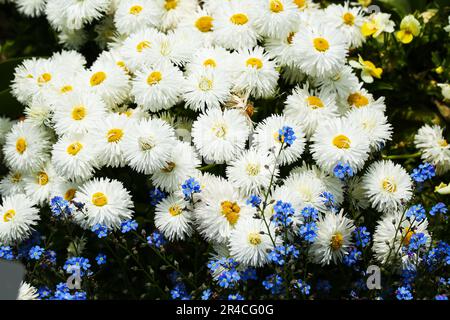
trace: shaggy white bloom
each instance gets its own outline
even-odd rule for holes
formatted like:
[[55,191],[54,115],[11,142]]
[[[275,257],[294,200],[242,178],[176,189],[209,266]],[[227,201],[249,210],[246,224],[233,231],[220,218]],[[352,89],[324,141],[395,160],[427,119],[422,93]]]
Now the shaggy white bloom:
[[376,151],[381,149],[387,141],[391,140],[392,132],[392,126],[387,122],[387,118],[382,111],[375,109],[362,108],[360,109],[352,109],[346,116],[349,122],[356,124],[357,126],[365,132],[369,140],[370,145],[371,149]]
[[436,167],[436,171],[438,174],[442,174],[450,170],[450,146],[446,139],[444,138],[443,134],[443,130],[440,126],[436,125],[431,126],[426,124],[420,128],[414,138],[414,143],[417,149],[419,149],[422,153],[421,158],[425,161],[432,163]]
[[174,130],[164,121],[156,118],[154,119],[144,119],[138,122],[134,128],[125,138],[123,146],[123,150],[126,160],[130,167],[140,173],[149,174],[165,167],[171,156],[171,151],[174,146],[175,139]]
[[368,93],[366,89],[362,88],[362,84],[360,84],[358,89],[352,91],[340,101],[341,107],[341,113],[344,114],[348,111],[355,108],[364,108],[380,110],[384,113],[386,108],[384,101],[384,97],[381,97],[376,100],[374,99],[372,94]]
[[81,92],[72,92],[60,98],[55,106],[55,109],[53,115],[54,128],[58,135],[71,134],[81,134],[86,133],[97,126],[98,122],[102,120],[105,116],[106,110],[106,106],[102,99],[96,94],[88,92]]
[[394,210],[398,210],[410,200],[412,196],[412,181],[409,175],[404,168],[400,165],[389,160],[387,161],[378,161],[372,164],[364,175],[362,183],[366,194],[373,208],[374,208],[381,212],[386,212]]
[[236,65],[233,73],[234,91],[249,92],[254,98],[266,98],[273,95],[280,74],[277,72],[275,63],[269,58],[268,54],[264,52],[263,48],[259,47],[254,48],[240,52],[235,55]]
[[353,244],[352,239],[352,233],[355,229],[354,223],[344,215],[343,210],[341,210],[339,214],[328,212],[319,217],[317,224],[318,229],[317,232],[317,236],[309,251],[311,255],[313,262],[323,265],[327,265],[331,262],[336,263],[341,262],[344,256],[347,255],[351,245]]
[[342,33],[334,29],[325,27],[318,22],[313,26],[306,28],[300,32],[296,33],[293,39],[293,43],[297,50],[298,54],[298,64],[303,71],[309,75],[319,77],[330,76],[338,71],[344,65],[348,50],[347,47],[348,45]]
[[[301,157],[305,147],[305,139],[303,130],[297,122],[291,119],[287,119],[283,116],[277,115],[273,115],[260,122],[256,128],[255,133],[252,137],[252,146],[257,149],[259,153],[267,154],[269,151],[275,158],[279,153],[277,165],[281,165],[281,166],[293,163]],[[284,127],[290,127],[294,130],[295,138],[291,146],[285,145],[280,137],[279,131]],[[283,150],[279,150],[283,144]]]
[[201,68],[211,68],[219,70],[227,73],[231,70],[234,59],[235,56],[225,49],[221,47],[217,46],[215,47],[204,47],[197,50],[193,55],[190,61],[186,66],[186,72],[188,75],[195,71],[197,71]]
[[24,122],[22,121],[15,124],[6,136],[5,143],[3,146],[4,157],[6,165],[10,167],[11,169],[24,172],[37,170],[47,161],[49,157],[50,139],[48,133],[42,128],[36,126],[29,122]]
[[242,152],[249,135],[250,129],[243,114],[239,111],[235,109],[227,109],[222,112],[220,109],[211,109],[201,114],[193,124],[191,132],[195,146],[201,155],[207,159],[217,162],[227,162],[233,159]]
[[161,23],[159,26],[160,29],[164,31],[178,27],[179,22],[187,16],[190,16],[194,14],[198,4],[197,0],[162,0],[155,3],[162,8],[163,12]]
[[290,31],[296,26],[298,22],[297,7],[293,0],[259,0],[255,5],[255,11],[256,11],[254,24],[259,33],[263,36],[269,37],[280,38],[287,36]]
[[321,77],[318,81],[318,85],[322,90],[330,92],[336,94],[340,99],[347,98],[351,92],[358,90],[359,86],[359,81],[355,74],[350,66],[346,65],[330,76],[326,77]]
[[22,282],[19,289],[18,295],[16,300],[39,300],[39,295],[37,289],[26,282]]
[[64,16],[65,20],[65,27],[69,29],[81,29],[83,25],[89,23],[102,17],[107,10],[110,4],[111,0],[85,0],[81,1],[75,0],[65,0],[66,4],[66,7],[64,11],[59,13]]
[[155,3],[158,1],[150,0],[127,0],[123,1],[120,1],[114,16],[114,23],[119,33],[128,35],[143,28],[157,26],[161,19],[163,12],[162,8]]
[[176,67],[168,63],[164,63],[159,65],[146,66],[141,70],[137,71],[133,82],[132,93],[137,104],[147,110],[154,112],[161,110],[170,108],[180,101],[183,84],[185,80],[181,71]]
[[9,173],[0,180],[0,193],[4,196],[9,196],[21,193],[25,193],[25,185],[24,176],[21,172],[15,171],[10,171]]
[[15,0],[15,2],[17,6],[18,11],[26,16],[33,17],[37,17],[41,16],[44,12],[46,4],[46,0]]
[[211,68],[199,68],[192,71],[185,82],[183,97],[186,103],[185,106],[190,108],[195,111],[203,111],[208,108],[218,108],[230,98],[231,80],[228,74],[219,69]]
[[185,180],[190,176],[194,176],[196,172],[196,168],[200,166],[201,162],[192,146],[186,142],[176,141],[171,151],[170,157],[164,167],[155,171],[152,175],[151,178],[153,185],[167,191],[176,191]]
[[300,27],[296,26],[291,29],[286,36],[282,37],[266,38],[264,42],[264,48],[272,58],[273,57],[277,65],[284,67],[296,67],[295,62],[296,64],[297,58],[297,53],[296,49],[293,45],[293,38]]
[[313,134],[316,129],[318,124],[336,118],[339,114],[335,100],[334,94],[321,90],[317,90],[309,89],[308,83],[301,88],[300,86],[295,87],[291,95],[288,96],[285,103],[286,105],[284,113],[288,119],[292,119],[301,124],[308,138]]
[[324,203],[323,193],[328,190],[323,181],[310,171],[302,171],[292,173],[285,179],[284,183],[284,187],[292,194],[293,200],[291,203],[294,207],[299,209],[301,211],[305,207],[313,207],[320,211],[325,211],[326,209]]
[[241,219],[236,225],[235,229],[231,231],[230,237],[228,243],[230,254],[236,261],[246,266],[261,267],[267,263],[268,263],[268,252],[274,249],[274,245],[268,233],[269,232],[275,240],[275,245],[280,245],[282,242],[280,238],[275,235],[275,229],[272,223],[269,226],[269,230],[268,230],[262,219],[246,218],[248,219]]
[[58,196],[62,197],[64,200],[68,201],[72,201],[75,197],[76,192],[81,184],[65,180],[60,178],[55,181],[52,187],[50,198],[49,197],[50,200],[55,197]]
[[33,202],[38,204],[41,206],[47,202],[50,198],[51,192],[54,185],[60,178],[56,173],[50,162],[49,162],[40,170],[36,172],[31,172],[24,176],[25,189],[25,193]]
[[266,153],[260,153],[254,149],[250,149],[245,151],[236,159],[230,162],[226,169],[228,179],[233,185],[241,190],[244,195],[259,194],[263,188],[268,188],[272,174],[278,175],[278,169],[274,170],[274,163],[273,158],[269,157]]
[[408,247],[412,236],[415,234],[423,233],[427,239],[426,240],[426,247],[428,248],[431,242],[431,238],[427,230],[428,222],[426,219],[424,221],[420,222],[406,218],[404,211],[397,211],[385,215],[377,224],[373,237],[373,249],[375,258],[380,262],[384,264],[398,258],[397,262],[402,261],[403,266],[406,267],[411,264],[412,261],[407,261],[413,258],[415,261],[415,256],[410,258],[407,253],[402,250],[402,247]]
[[182,240],[191,236],[193,231],[192,227],[193,219],[191,211],[187,210],[187,202],[184,200],[173,195],[170,195],[157,204],[155,211],[155,225],[164,235],[169,241]]
[[199,39],[200,43],[204,45],[212,45],[213,41],[214,17],[206,10],[202,9],[198,9],[195,13],[186,16],[181,20],[179,25],[178,30],[184,30],[188,33]]
[[369,139],[363,130],[359,128],[356,124],[351,122],[344,118],[338,118],[319,124],[311,139],[312,143],[311,150],[314,159],[319,166],[326,171],[332,172],[335,166],[339,163],[347,164],[356,172],[362,168],[368,157],[369,147]]
[[160,33],[156,29],[150,28],[146,28],[132,34],[126,38],[120,48],[120,53],[124,60],[125,64],[129,69],[130,71],[134,72],[140,67],[145,64],[149,65],[153,63],[152,56],[150,53],[150,50]]
[[116,180],[105,178],[96,178],[83,184],[76,192],[74,200],[76,202],[84,204],[83,209],[74,212],[74,218],[83,228],[90,228],[97,224],[102,225],[110,229],[115,229],[119,228],[122,222],[132,218],[133,210],[133,204],[129,191],[125,189],[121,182]]
[[256,14],[252,2],[248,0],[231,0],[221,4],[221,6],[215,10],[214,33],[216,45],[217,44],[227,49],[232,49],[236,50],[252,48],[256,45],[259,38],[260,37],[255,26],[255,22]]
[[135,120],[128,117],[124,114],[110,114],[96,121],[96,129],[91,131],[92,142],[97,153],[98,162],[100,166],[121,167],[126,165],[124,153],[125,136],[127,136],[129,131],[134,130]]
[[41,95],[31,98],[31,100],[26,108],[25,107],[24,113],[26,117],[25,121],[37,126],[50,126],[50,120],[52,116],[52,106],[48,103],[49,99],[45,98]]
[[97,152],[93,143],[87,135],[73,134],[75,135],[66,135],[62,137],[53,145],[52,156],[52,163],[57,173],[64,178],[75,182],[87,180],[87,179],[91,178],[94,173],[95,169],[98,165]]
[[195,214],[197,221],[199,230],[202,235],[207,241],[221,243],[226,243],[231,234],[232,230],[237,226],[240,221],[253,216],[256,212],[251,206],[246,204],[246,200],[239,194],[238,190],[233,187],[231,183],[224,179],[218,177],[210,179],[201,192],[202,202],[195,210]]
[[34,205],[36,205],[24,194],[17,194],[9,196],[3,197],[2,205],[0,205],[0,242],[6,245],[18,243],[28,238],[37,222],[40,220],[39,211]]

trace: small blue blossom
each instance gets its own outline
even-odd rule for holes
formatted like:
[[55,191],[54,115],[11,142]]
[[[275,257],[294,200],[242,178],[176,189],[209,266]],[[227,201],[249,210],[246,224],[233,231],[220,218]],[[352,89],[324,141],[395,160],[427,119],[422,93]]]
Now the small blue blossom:
[[[220,287],[227,288],[233,288],[241,279],[241,274],[237,270],[238,263],[234,259],[230,258],[224,258],[224,257],[217,260],[212,260],[208,262],[208,268],[210,269],[211,273],[216,275],[217,280]],[[218,275],[217,273],[220,269],[220,273]]]
[[15,258],[13,252],[12,253],[12,248],[9,246],[0,246],[0,258],[2,258],[6,260],[13,260]]
[[91,266],[89,260],[89,259],[82,257],[72,257],[68,259],[67,259],[63,267],[64,270],[68,273],[73,274],[78,271],[75,270],[80,270],[80,276],[84,276],[85,274],[89,275],[93,273],[91,272],[90,268]]
[[344,164],[340,162],[334,167],[333,171],[334,175],[338,178],[343,181],[350,177],[352,177],[354,174],[353,170],[350,166],[349,164],[345,163]]
[[315,208],[311,206],[306,206],[301,210],[301,214],[304,218],[305,220],[309,219],[316,220],[318,219],[318,210]]
[[259,196],[255,195],[251,195],[249,199],[247,199],[246,203],[251,205],[253,207],[259,207],[259,204],[260,206],[262,200],[261,199]]
[[201,300],[209,300],[212,294],[212,293],[211,289],[207,289],[203,291],[201,296]]
[[409,208],[406,213],[406,217],[412,220],[413,219],[414,219],[418,222],[419,222],[423,221],[426,217],[426,212],[424,208],[421,204],[417,204],[419,205],[414,205]]
[[29,257],[30,259],[39,260],[44,252],[45,250],[39,246],[33,246],[29,251]]
[[155,206],[161,201],[168,196],[167,195],[167,194],[159,189],[158,188],[155,188],[151,189],[149,194],[150,196],[150,205]]
[[361,260],[361,257],[362,253],[357,248],[353,247],[350,250],[347,255],[344,255],[343,261],[344,265],[345,265],[350,267],[356,265],[359,260]]
[[300,293],[306,296],[308,296],[310,293],[310,289],[311,287],[306,282],[299,279],[294,283],[294,287],[299,290]]
[[370,234],[365,226],[360,226],[362,227],[358,227],[353,231],[353,235],[355,240],[356,245],[363,248],[367,246],[370,242],[371,238]]
[[73,210],[71,206],[70,202],[59,196],[55,196],[57,197],[53,197],[50,201],[50,207],[52,214],[56,217],[67,216],[71,215]]
[[414,169],[411,175],[412,179],[416,182],[418,183],[422,183],[427,180],[432,179],[435,175],[435,167],[432,165],[428,163],[424,163],[419,165],[419,167]]
[[92,225],[91,231],[95,233],[96,234],[98,238],[103,238],[107,236],[109,231],[107,227],[98,223],[93,226]]
[[121,232],[124,233],[128,233],[128,232],[137,230],[138,226],[138,223],[134,220],[127,220],[121,223]]
[[422,247],[424,247],[425,246],[427,242],[427,238],[424,233],[416,233],[411,236],[408,248],[408,251],[412,252],[417,251]]
[[440,294],[442,295],[436,295],[434,299],[436,300],[447,301],[448,299],[448,297],[444,294]]
[[160,248],[167,243],[165,239],[161,233],[157,231],[154,231],[151,235],[147,237],[147,243],[151,246],[153,246],[157,248]]
[[187,294],[185,285],[184,284],[180,282],[181,283],[177,283],[174,288],[170,291],[171,295],[171,298],[174,300],[189,300],[192,298]]
[[231,294],[228,296],[228,300],[244,300],[244,297],[237,293],[235,294]]
[[290,245],[280,245],[276,247],[268,254],[268,259],[274,263],[281,266],[285,264],[285,261],[292,257],[293,259],[298,258],[299,254],[299,250],[294,247],[296,246]]
[[95,259],[97,263],[97,265],[101,265],[106,264],[106,255],[101,253],[100,254],[99,253]]
[[279,129],[278,134],[278,140],[288,146],[291,146],[294,142],[296,139],[295,133],[293,129],[292,128],[288,126],[285,126],[281,129]]
[[196,178],[190,177],[182,184],[182,191],[184,195],[185,200],[190,200],[193,194],[196,193],[200,193],[201,191],[201,187],[199,182],[194,179]]
[[43,287],[39,287],[37,293],[38,291],[38,295],[41,300],[48,299],[52,294],[51,290],[48,287],[44,286]]
[[45,257],[47,261],[51,264],[56,264],[56,252],[52,250],[47,250],[45,253]]
[[246,268],[245,270],[241,272],[241,279],[244,281],[253,280],[257,280],[257,276],[256,269],[252,268]]
[[431,216],[435,216],[435,215],[440,213],[441,214],[446,214],[448,212],[448,208],[447,207],[444,203],[440,202],[431,208],[431,209],[429,213]]
[[262,283],[265,289],[270,291],[273,294],[279,294],[283,289],[283,280],[280,275],[273,274],[268,276],[267,276],[263,282]]
[[287,227],[289,226],[293,223],[293,219],[292,218],[295,212],[294,209],[291,204],[287,202],[277,201],[273,208],[274,212],[273,216],[270,218],[279,226]]
[[317,232],[318,228],[316,222],[312,221],[314,222],[310,222],[302,224],[299,229],[299,236],[308,242],[313,243],[315,240],[317,236]]
[[321,196],[323,202],[326,207],[334,212],[335,211],[337,211],[335,198],[333,194],[329,192],[322,192],[320,196]]
[[412,300],[413,298],[412,293],[411,295],[410,289],[409,287],[401,286],[403,287],[399,287],[396,291],[396,298],[399,300]]

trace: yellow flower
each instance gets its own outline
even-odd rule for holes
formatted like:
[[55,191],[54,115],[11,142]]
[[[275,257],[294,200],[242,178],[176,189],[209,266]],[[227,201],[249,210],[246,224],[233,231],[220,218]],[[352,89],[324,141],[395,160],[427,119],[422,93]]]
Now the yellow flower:
[[358,2],[361,6],[366,7],[368,7],[372,2],[372,0],[358,0]]
[[396,32],[396,36],[398,40],[405,44],[409,43],[413,40],[414,36],[418,36],[420,32],[421,27],[419,21],[412,15],[407,15],[409,16],[405,16],[401,22],[400,26],[400,30]]
[[376,67],[374,63],[368,60],[364,60],[360,55],[359,58],[358,62],[351,60],[349,63],[351,66],[357,69],[361,69],[361,77],[364,82],[368,83],[372,83],[374,77],[378,79],[380,79],[383,72],[383,69],[379,67]]
[[371,36],[375,38],[379,36],[381,33],[385,32],[390,33],[394,31],[394,26],[395,26],[394,22],[390,20],[390,14],[382,13],[376,13],[369,17],[369,20],[364,23],[361,27],[361,31],[364,36],[367,37]]
[[438,186],[435,187],[435,192],[439,193],[440,194],[447,195],[445,194],[450,194],[450,186],[446,184],[441,182]]

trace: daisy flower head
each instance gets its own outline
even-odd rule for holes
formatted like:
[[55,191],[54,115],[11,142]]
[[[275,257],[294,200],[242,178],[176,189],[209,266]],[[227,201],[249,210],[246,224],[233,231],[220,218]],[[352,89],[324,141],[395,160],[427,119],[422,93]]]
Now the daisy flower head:
[[301,211],[304,207],[312,207],[320,211],[325,211],[326,209],[323,200],[323,193],[327,190],[326,186],[322,180],[310,172],[308,171],[292,172],[285,180],[283,186],[291,193],[293,198],[292,205],[297,208]]
[[352,241],[352,233],[355,229],[354,223],[344,215],[343,210],[341,210],[338,214],[331,212],[327,212],[319,217],[317,224],[318,229],[316,238],[310,249],[310,254],[313,262],[323,265],[328,265],[331,261],[335,264],[342,261],[345,255],[347,255],[353,242]]
[[50,143],[50,137],[48,133],[44,128],[36,126],[29,122],[20,121],[13,126],[10,132],[6,135],[5,142],[3,149],[5,163],[13,170],[24,172],[38,170],[49,159]]
[[176,141],[171,151],[171,155],[166,164],[163,168],[157,170],[152,174],[151,179],[153,185],[161,189],[169,192],[178,190],[181,184],[189,177],[194,176],[196,172],[196,168],[200,166],[201,162],[197,155],[197,153],[191,145],[185,142],[180,141]]
[[260,35],[267,37],[282,38],[288,35],[289,32],[295,27],[298,22],[297,7],[292,0],[260,0],[255,6],[255,12],[256,10],[254,24]]
[[50,162],[48,162],[42,169],[36,172],[30,172],[24,176],[25,193],[33,202],[42,206],[45,203],[49,200],[53,186],[60,178],[55,171]]
[[372,150],[380,150],[384,146],[387,141],[391,140],[392,132],[392,126],[388,122],[387,118],[381,110],[375,109],[362,108],[360,109],[353,109],[347,113],[346,118],[350,121],[348,122],[354,123],[363,130],[366,134],[369,140],[370,146]]
[[314,159],[321,168],[326,171],[331,172],[338,163],[344,163],[349,165],[355,173],[362,168],[369,155],[370,146],[368,138],[363,130],[355,124],[344,118],[337,118],[320,124],[311,138],[312,143],[311,150]]
[[249,196],[252,194],[258,194],[261,190],[269,185],[272,174],[278,175],[278,169],[274,168],[273,159],[264,153],[259,153],[257,150],[253,149],[246,150],[234,160],[230,162],[226,169],[228,180],[245,195]]
[[61,179],[58,179],[53,183],[50,198],[49,197],[50,200],[57,196],[61,197],[66,201],[72,201],[75,197],[76,192],[81,184],[66,180],[59,178]]
[[157,26],[161,19],[163,12],[162,8],[156,4],[156,1],[150,0],[127,0],[125,1],[120,1],[117,9],[114,14],[114,24],[119,33],[128,35],[140,29]]
[[120,47],[119,51],[122,57],[123,57],[124,63],[130,71],[134,72],[143,65],[146,64],[150,65],[154,62],[152,59],[153,57],[150,51],[160,33],[156,29],[150,28],[145,28],[131,34],[125,39],[123,43]]
[[348,110],[355,109],[364,108],[380,110],[384,113],[386,109],[386,106],[384,102],[384,97],[381,97],[376,100],[374,99],[373,95],[363,88],[360,83],[359,87],[352,91],[346,96],[342,99],[339,100],[339,104],[341,113],[345,114]]
[[79,211],[74,211],[74,218],[83,228],[90,228],[98,224],[102,225],[109,229],[118,229],[123,221],[131,219],[133,214],[133,203],[129,192],[120,181],[106,178],[96,178],[87,182],[80,186],[75,195],[74,201],[80,203],[84,204],[83,209]]
[[269,57],[262,47],[256,47],[235,54],[236,63],[236,67],[233,73],[234,91],[249,92],[252,97],[259,98],[266,98],[273,95],[280,74],[276,70],[276,65]]
[[[286,165],[292,163],[300,158],[305,148],[305,139],[303,130],[297,122],[280,115],[273,115],[263,120],[256,128],[253,136],[252,134],[252,146],[262,154],[273,153],[273,157],[279,153],[278,160],[280,165]],[[292,142],[289,146],[285,141],[285,135],[280,135],[280,131],[283,132],[283,128],[290,128],[293,134],[291,138]]]
[[311,137],[318,125],[318,124],[337,117],[339,115],[336,103],[335,102],[335,95],[327,91],[321,90],[310,89],[308,83],[301,88],[300,86],[295,87],[291,95],[288,96],[285,102],[285,106],[284,113],[288,119],[292,119],[300,123],[301,123],[307,137]]
[[260,37],[255,26],[255,15],[254,4],[247,0],[231,0],[221,4],[214,13],[214,37],[215,43],[227,49],[239,50],[252,48],[257,45],[257,42]]
[[155,112],[173,107],[174,105],[180,101],[183,84],[185,80],[181,71],[176,67],[168,63],[164,63],[162,64],[149,66],[145,66],[140,70],[136,72],[131,92],[134,96],[135,102],[145,110],[150,110],[151,112]]
[[64,178],[74,182],[83,181],[91,178],[94,173],[95,169],[98,165],[97,152],[93,143],[90,139],[88,135],[76,134],[62,136],[53,146],[52,155],[52,164],[58,174]]
[[231,80],[226,72],[224,72],[215,68],[201,68],[192,71],[187,78],[183,90],[183,97],[186,103],[186,106],[195,111],[203,111],[209,108],[219,108],[230,98]]
[[149,174],[153,173],[157,170],[164,168],[170,160],[172,147],[174,147],[175,137],[174,131],[172,127],[164,121],[156,118],[152,119],[144,119],[138,122],[125,138],[123,149],[126,161],[132,169],[140,173]]
[[198,4],[197,0],[163,0],[161,1],[156,1],[157,5],[161,7],[163,11],[162,19],[159,28],[163,31],[171,30],[176,28],[179,24],[186,16],[190,16],[194,14],[197,8]]
[[231,69],[234,60],[234,56],[230,52],[223,48],[219,46],[215,46],[211,47],[203,47],[195,51],[189,62],[186,65],[186,72],[188,75],[195,71],[197,71],[201,68],[210,68],[228,73]]
[[273,224],[269,225],[269,231],[267,228],[261,219],[247,218],[239,221],[236,225],[235,229],[231,231],[231,234],[228,243],[230,254],[237,262],[241,263],[245,266],[260,267],[268,263],[268,252],[274,249],[274,246],[268,232],[275,238],[275,244],[280,245],[282,240],[278,237],[275,237],[275,229]]
[[336,73],[339,69],[343,67],[348,51],[348,44],[342,33],[335,29],[331,28],[327,28],[317,22],[298,33],[293,37],[293,43],[296,48],[298,55],[298,66],[307,74],[314,77],[322,77],[329,76]]
[[4,196],[9,196],[21,193],[25,193],[25,187],[24,174],[18,171],[11,170],[11,171],[0,180],[0,193]]
[[33,17],[37,17],[41,16],[44,12],[46,4],[46,0],[17,0],[15,1],[17,8],[18,11],[26,16]]
[[33,97],[29,103],[25,108],[24,113],[26,117],[24,122],[28,122],[36,126],[50,126],[50,120],[52,116],[52,108],[51,103],[49,103],[50,99],[46,98],[42,95],[38,95],[35,97]]
[[82,92],[72,92],[62,97],[55,106],[52,119],[54,123],[54,129],[58,135],[71,134],[82,134],[87,132],[96,127],[97,123],[103,119],[106,113],[107,108],[100,96],[91,92]]
[[94,147],[97,151],[97,158],[100,166],[119,167],[126,165],[124,153],[125,136],[127,136],[129,131],[132,131],[136,122],[134,119],[127,117],[127,115],[114,113],[115,114],[109,114],[100,119],[96,122],[96,129],[91,131],[89,134],[95,147]]
[[372,164],[364,175],[362,181],[365,192],[373,208],[381,212],[388,212],[394,210],[398,210],[410,200],[412,196],[412,182],[411,178],[404,168],[400,165],[389,160],[387,161],[378,161]]
[[192,235],[193,230],[192,225],[193,222],[192,213],[186,209],[187,205],[186,201],[173,195],[170,195],[157,204],[155,211],[155,225],[164,235],[169,241],[184,240]]
[[26,282],[22,282],[19,288],[19,290],[18,295],[16,300],[39,300],[39,294],[37,289]]
[[199,41],[205,45],[211,45],[213,42],[213,32],[215,20],[211,13],[207,10],[203,9],[197,9],[194,14],[184,17],[180,22],[179,29],[185,30],[201,40]]
[[33,230],[33,228],[37,223],[40,220],[39,211],[34,205],[36,205],[24,194],[16,194],[9,196],[3,196],[1,205],[0,206],[0,242],[6,245],[10,244],[19,243],[28,238]]
[[417,149],[419,149],[422,153],[421,158],[425,161],[432,163],[436,168],[437,174],[442,174],[450,170],[450,146],[446,139],[444,138],[443,133],[443,129],[439,125],[435,125],[431,126],[427,124],[420,128],[414,138],[414,143]]
[[350,93],[355,91],[359,89],[359,81],[355,74],[350,66],[346,65],[332,75],[328,77],[322,77],[318,79],[317,84],[322,90],[335,94],[339,98],[343,99],[348,97]]
[[191,132],[194,144],[201,156],[205,157],[207,161],[227,162],[233,159],[243,151],[250,132],[250,129],[245,117],[239,110],[233,109],[227,109],[223,111],[219,109],[208,109],[205,113],[201,114],[193,124]]
[[65,19],[64,23],[65,27],[69,29],[74,30],[82,29],[83,25],[89,23],[102,17],[107,10],[110,4],[111,0],[85,0],[81,1],[75,0],[66,1],[66,6],[64,11],[62,12]]

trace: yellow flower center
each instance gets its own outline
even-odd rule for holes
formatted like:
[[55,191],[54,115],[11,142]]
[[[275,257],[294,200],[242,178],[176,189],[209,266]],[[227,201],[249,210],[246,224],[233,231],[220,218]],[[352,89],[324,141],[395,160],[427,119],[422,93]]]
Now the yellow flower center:
[[323,108],[324,106],[323,102],[322,101],[319,97],[315,96],[309,96],[307,99],[308,105],[313,109]]
[[66,85],[62,87],[61,87],[60,91],[61,93],[65,93],[69,92],[73,90],[73,87],[70,85]]
[[208,32],[212,30],[213,24],[212,25],[213,18],[210,16],[202,16],[196,20],[195,25],[199,31],[200,30],[202,32]]
[[223,201],[221,204],[222,213],[231,225],[235,225],[239,218],[240,209],[239,205],[235,202],[227,201]]
[[114,129],[110,129],[107,134],[107,138],[108,142],[116,142],[120,141],[123,136],[123,130],[118,128],[112,128]]
[[161,171],[166,173],[170,173],[171,172],[175,169],[176,165],[174,162],[168,162],[166,166],[167,167],[162,168]]
[[255,245],[255,246],[261,244],[262,241],[261,236],[259,233],[250,233],[248,236],[248,240],[250,244]]
[[247,163],[246,170],[247,174],[251,176],[255,176],[259,174],[260,172],[260,165],[258,164],[253,163],[249,163],[248,165]]
[[83,148],[83,146],[82,144],[78,142],[73,142],[75,143],[70,144],[67,149],[67,153],[73,156],[77,155],[79,151]]
[[215,136],[219,138],[223,138],[226,136],[227,132],[227,126],[223,123],[218,123],[212,127],[212,130]]
[[360,108],[365,106],[368,105],[369,101],[367,97],[364,96],[359,93],[354,93],[350,94],[347,100],[348,104],[355,107]]
[[23,154],[27,148],[27,144],[26,140],[22,137],[18,139],[17,138],[16,145],[16,149],[18,153]]
[[280,0],[270,0],[270,10],[275,13],[278,13],[283,11],[284,10],[283,5]]
[[3,216],[3,220],[4,222],[8,222],[12,220],[16,213],[15,210],[11,209],[11,210],[6,211]]
[[341,134],[334,137],[332,142],[334,146],[335,146],[340,149],[346,149],[350,148],[351,142],[351,140],[346,136]]
[[305,6],[306,2],[306,0],[293,0],[293,3],[297,5],[297,7],[301,9],[302,8]]
[[207,67],[211,67],[215,68],[217,65],[214,59],[206,59],[203,63],[204,66]]
[[397,191],[397,186],[395,182],[392,178],[385,178],[382,182],[382,188],[388,192],[393,193]]
[[130,8],[129,13],[133,15],[138,15],[143,9],[143,7],[139,5],[134,5]]
[[174,205],[169,208],[169,211],[170,215],[174,217],[180,215],[182,212],[182,208],[178,205]]
[[68,190],[67,190],[64,196],[64,198],[66,201],[70,201],[74,199],[76,191],[77,190],[72,188]]
[[92,86],[96,86],[101,84],[106,78],[106,73],[102,71],[100,71],[93,74],[90,79],[90,85]]
[[348,12],[343,15],[343,19],[344,23],[351,26],[355,24],[354,23],[355,18],[353,14],[349,12]]
[[257,69],[261,69],[263,67],[263,63],[260,59],[256,58],[249,58],[246,62],[246,66],[250,66],[253,67]]
[[49,73],[43,73],[43,74],[39,76],[37,81],[38,81],[39,84],[43,84],[49,82],[52,78],[51,74]]
[[243,25],[247,23],[248,22],[248,18],[246,14],[240,13],[236,13],[238,14],[235,14],[230,17],[230,21],[234,24],[239,25]]
[[108,199],[106,195],[105,194],[101,192],[97,192],[92,195],[92,203],[96,206],[101,207],[107,204],[108,203]]
[[448,146],[448,143],[446,139],[440,139],[438,142],[439,146],[444,147]]
[[329,48],[329,43],[326,39],[319,37],[320,38],[315,38],[313,41],[314,46],[316,50],[320,52],[324,52],[328,50]]
[[43,186],[47,184],[49,180],[49,179],[48,175],[44,172],[39,172],[38,175],[37,180],[39,185]]
[[154,72],[151,72],[147,79],[148,86],[149,85],[154,85],[158,83],[162,80],[162,76],[161,72],[157,71],[152,71]]
[[410,243],[411,237],[416,233],[408,227],[403,232],[404,236],[403,237],[402,244],[406,246],[408,246]]
[[339,232],[338,232],[334,234],[331,239],[331,246],[334,251],[338,250],[343,246],[344,240],[343,235]]
[[10,179],[12,183],[19,183],[22,179],[22,175],[19,173],[14,173],[11,177]]
[[208,91],[212,89],[213,87],[213,82],[212,80],[205,77],[201,77],[200,81],[198,85],[199,89],[203,91]]
[[150,41],[144,40],[146,41],[143,41],[137,44],[136,49],[140,54],[145,48],[149,48],[151,46]]
[[76,105],[78,106],[74,106],[74,107],[72,110],[72,119],[78,121],[83,119],[86,115],[86,108],[82,105]]
[[139,145],[142,151],[147,151],[152,149],[155,145],[153,137],[140,137],[138,140]]
[[287,40],[288,44],[292,44],[293,40],[294,35],[295,37],[295,32],[290,32],[287,38]]
[[164,5],[165,9],[169,11],[170,10],[172,10],[176,8],[178,4],[178,0],[166,0]]

